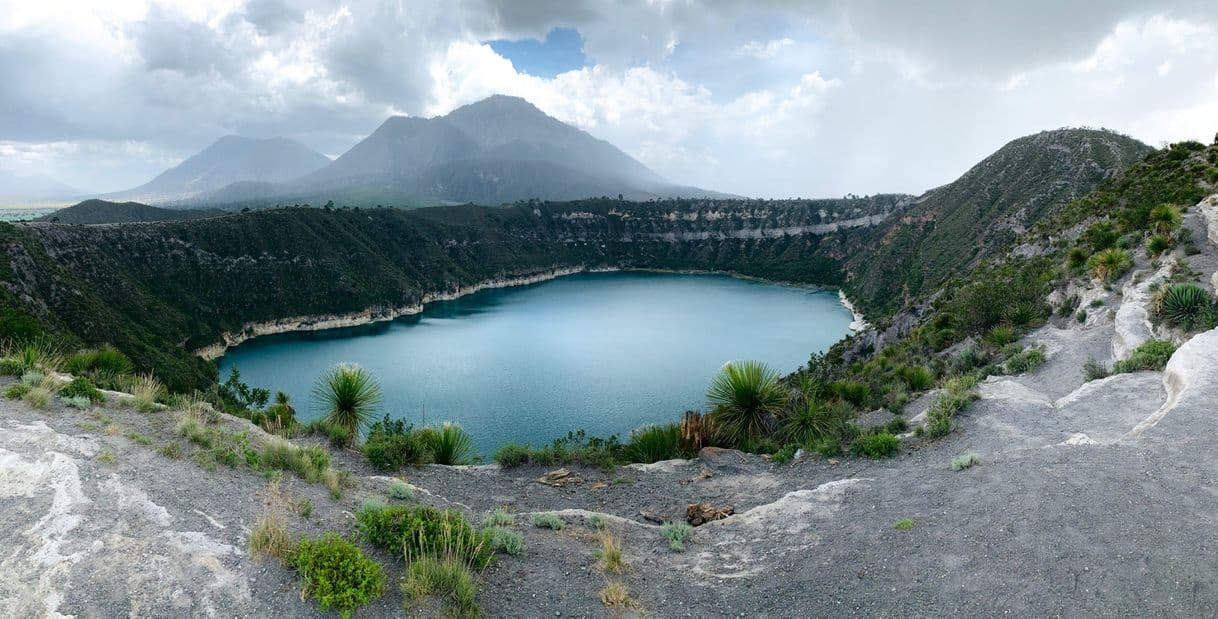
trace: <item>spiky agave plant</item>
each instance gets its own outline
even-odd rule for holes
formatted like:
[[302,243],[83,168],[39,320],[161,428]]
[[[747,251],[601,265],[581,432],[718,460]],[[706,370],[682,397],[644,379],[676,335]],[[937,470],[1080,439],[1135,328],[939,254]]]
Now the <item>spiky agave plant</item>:
[[458,424],[451,422],[445,422],[431,432],[420,433],[428,447],[436,464],[451,465],[467,464],[472,461],[474,448],[472,436]]
[[797,404],[783,416],[780,430],[783,440],[789,444],[805,446],[811,445],[830,434],[833,428],[836,411],[834,404],[813,400],[806,400]]
[[352,436],[358,436],[360,429],[370,424],[383,401],[383,394],[379,385],[369,371],[357,365],[345,363],[335,366],[319,377],[312,390],[312,394],[316,403],[329,423],[349,431]]
[[1174,284],[1162,291],[1159,301],[1162,315],[1173,323],[1189,330],[1208,320],[1212,320],[1215,312],[1214,299],[1203,287],[1192,283]]
[[755,361],[728,362],[713,380],[707,394],[708,403],[712,410],[712,418],[723,438],[731,444],[739,444],[757,439],[770,431],[777,415],[781,412],[788,396],[780,385],[778,372],[762,363]]
[[1157,232],[1164,234],[1169,234],[1181,225],[1182,221],[1182,217],[1178,208],[1169,204],[1162,204],[1151,209],[1149,216],[1149,221]]
[[1111,248],[1099,252],[1091,257],[1087,262],[1095,279],[1105,282],[1109,282],[1121,275],[1132,266],[1132,259],[1127,252],[1119,249]]

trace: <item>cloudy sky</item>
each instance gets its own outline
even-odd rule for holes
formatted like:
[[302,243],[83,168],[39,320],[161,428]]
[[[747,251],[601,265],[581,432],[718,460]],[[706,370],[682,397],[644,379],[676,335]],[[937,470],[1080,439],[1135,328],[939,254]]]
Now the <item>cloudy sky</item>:
[[85,190],[110,191],[137,185],[225,134],[292,137],[330,156],[339,155],[393,114],[432,116],[495,93],[521,95],[551,115],[610,141],[672,181],[754,196],[834,196],[892,191],[916,192],[949,181],[1013,137],[1060,126],[1108,126],[1154,145],[1190,138],[1210,143],[1218,129],[1218,0],[1070,0],[978,1],[784,0],[359,0],[351,1],[223,0],[64,2],[57,0],[0,0],[0,170],[43,173]]

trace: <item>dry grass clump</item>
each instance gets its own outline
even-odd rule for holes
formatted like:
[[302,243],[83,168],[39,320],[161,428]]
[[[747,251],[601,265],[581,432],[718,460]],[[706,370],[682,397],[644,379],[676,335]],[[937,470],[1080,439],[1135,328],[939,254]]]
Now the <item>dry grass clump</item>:
[[603,605],[609,608],[618,610],[630,608],[638,608],[639,604],[631,595],[627,586],[622,581],[614,580],[607,583],[605,587],[600,590],[599,595],[601,601]]
[[596,553],[598,560],[598,566],[604,573],[621,574],[626,570],[626,562],[624,556],[621,537],[608,529],[602,529],[598,535],[601,546]]

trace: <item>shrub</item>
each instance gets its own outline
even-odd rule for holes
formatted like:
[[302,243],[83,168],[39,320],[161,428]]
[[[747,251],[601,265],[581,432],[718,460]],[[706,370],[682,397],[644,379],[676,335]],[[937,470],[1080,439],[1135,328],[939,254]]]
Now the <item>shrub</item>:
[[978,455],[973,453],[969,453],[957,457],[951,461],[951,467],[953,471],[960,471],[969,468],[980,463],[980,459]]
[[792,460],[798,448],[794,445],[787,445],[770,455],[771,462],[778,464],[784,464]]
[[555,439],[549,446],[538,448],[515,446],[503,454],[505,462],[514,462],[525,454],[521,463],[526,462],[544,465],[575,463],[607,469],[612,469],[624,456],[625,447],[620,443],[616,435],[606,438],[588,437],[583,430],[568,433],[566,437]]
[[300,447],[283,438],[277,437],[269,437],[263,444],[260,452],[262,465],[270,468],[291,471],[303,479],[312,483],[322,481],[325,473],[329,468],[331,461],[330,454],[322,447],[315,445]]
[[661,530],[664,537],[668,540],[670,549],[674,552],[683,552],[685,549],[685,544],[692,538],[693,527],[687,523],[683,522],[668,522],[662,525]]
[[1043,350],[1039,348],[1031,348],[1010,357],[1006,363],[1006,369],[1008,374],[1021,374],[1032,371],[1037,368],[1045,362],[1046,358]]
[[128,357],[110,345],[99,349],[82,350],[68,356],[64,361],[64,370],[74,375],[78,375],[99,373],[113,375],[123,375],[130,374],[134,367]]
[[294,544],[283,517],[273,513],[264,513],[257,520],[249,538],[249,549],[251,557],[258,559],[271,557],[281,560],[288,560],[294,551]]
[[557,531],[562,529],[565,526],[563,520],[555,514],[549,513],[539,513],[532,516],[532,524],[538,528],[546,528]]
[[926,434],[932,438],[943,436],[951,432],[955,427],[954,416],[979,395],[976,390],[977,378],[973,375],[964,375],[952,378],[944,382],[943,390],[928,410],[927,415]]
[[362,450],[364,456],[374,468],[384,471],[396,471],[406,466],[422,464],[427,459],[427,448],[419,439],[411,427],[402,420],[391,420],[387,414],[383,420],[372,424]]
[[513,526],[515,521],[514,516],[502,508],[497,508],[483,515],[482,524],[485,527],[506,527]]
[[394,480],[389,487],[388,493],[391,498],[401,500],[408,500],[413,498],[414,494],[412,487],[403,481],[399,480]]
[[1171,248],[1171,238],[1161,235],[1154,235],[1149,238],[1146,244],[1147,254],[1152,257],[1158,256]]
[[888,432],[879,432],[858,437],[851,445],[851,454],[857,456],[866,456],[876,459],[894,456],[899,449],[900,440]]
[[479,569],[486,567],[493,557],[486,537],[476,532],[471,524],[458,512],[450,510],[441,510],[426,506],[385,505],[374,502],[365,502],[356,512],[356,520],[361,538],[370,543],[395,553],[402,552],[409,558],[427,555],[457,555]]
[[1160,293],[1157,305],[1161,308],[1161,313],[1169,322],[1182,328],[1187,331],[1196,328],[1205,328],[1213,325],[1218,314],[1215,310],[1214,299],[1205,288],[1193,283],[1183,283],[1169,286]]
[[104,448],[97,456],[98,460],[108,465],[115,465],[117,462],[117,456],[108,448]]
[[1131,268],[1133,264],[1132,259],[1128,252],[1118,249],[1106,249],[1090,257],[1088,261],[1088,266],[1096,280],[1107,283],[1116,280]]
[[504,553],[511,555],[519,555],[524,549],[523,539],[521,535],[503,526],[492,526],[486,528],[483,532],[487,537],[489,542],[490,548],[493,552]]
[[1001,347],[1008,345],[1015,342],[1017,338],[1017,334],[1013,326],[1005,325],[999,325],[992,329],[988,337],[989,341],[996,346]]
[[82,397],[92,402],[100,403],[105,401],[105,397],[88,379],[81,377],[76,377],[61,388],[59,392],[61,396],[71,398]]
[[901,377],[905,382],[911,391],[917,392],[926,390],[932,387],[934,383],[934,375],[932,371],[924,367],[919,366],[917,367],[904,367],[900,372]]
[[632,598],[626,585],[622,581],[615,580],[607,583],[605,587],[600,590],[598,594],[603,605],[607,607],[616,609],[637,607],[638,603]]
[[90,408],[92,404],[91,400],[89,398],[80,396],[70,397],[65,397],[61,396],[60,400],[66,407],[82,410],[86,410]]
[[180,459],[182,455],[182,448],[180,444],[175,442],[162,444],[156,451],[163,456],[173,459]]
[[433,596],[441,598],[447,616],[460,617],[476,617],[479,613],[476,597],[476,586],[474,577],[468,565],[455,557],[447,556],[441,557],[423,556],[412,561],[402,582],[402,590],[405,602],[409,606],[426,597]]
[[57,371],[62,363],[62,357],[52,344],[45,342],[35,342],[10,350],[0,361],[0,371],[5,374],[19,376],[32,371],[37,371],[44,374]]
[[978,345],[970,343],[963,346],[957,353],[951,362],[951,368],[958,373],[966,373],[984,365],[987,360],[987,355]]
[[379,597],[384,590],[385,578],[381,566],[364,556],[358,547],[333,533],[326,533],[318,539],[302,539],[292,557],[292,563],[304,579],[303,595],[316,597],[322,610],[333,610],[348,618],[353,611]]
[[1036,321],[1042,317],[1044,313],[1043,305],[1026,301],[1009,306],[1004,311],[1004,319],[1013,325],[1022,326],[1026,326]]
[[1150,210],[1148,223],[1152,225],[1154,230],[1162,234],[1170,234],[1182,224],[1182,216],[1179,209],[1169,204],[1162,204]]
[[707,394],[707,400],[712,412],[712,418],[722,438],[730,444],[734,445],[757,439],[770,431],[775,417],[781,410],[786,400],[786,394],[779,381],[778,372],[760,362],[752,361],[726,363],[720,373],[713,379]]
[[1138,371],[1162,371],[1175,350],[1175,345],[1169,341],[1157,340],[1149,340],[1137,348],[1128,359],[1115,362],[1112,367],[1112,373],[1117,374]]
[[606,528],[600,531],[599,538],[601,546],[596,552],[599,568],[604,572],[609,573],[620,574],[624,572],[626,568],[621,539]]
[[427,447],[435,463],[445,465],[461,465],[471,463],[473,456],[473,440],[470,434],[463,430],[459,424],[449,422],[445,422],[437,428],[427,428],[427,432],[420,433],[420,439]]
[[157,402],[166,396],[165,388],[150,374],[143,374],[130,379],[127,386],[134,399],[133,407],[142,412],[149,413],[157,411]]
[[528,463],[530,455],[530,450],[528,447],[514,443],[509,443],[497,450],[494,455],[494,460],[504,468],[510,468],[522,465]]
[[49,405],[53,395],[51,391],[45,387],[39,386],[35,386],[29,388],[23,397],[24,401],[32,407],[38,409],[46,409]]
[[630,462],[653,463],[659,461],[685,457],[689,455],[682,448],[682,439],[679,425],[675,423],[668,424],[652,424],[638,428],[631,432],[630,439],[625,448],[625,457]]
[[845,409],[845,405],[806,400],[798,403],[784,416],[780,430],[780,434],[784,441],[798,445],[809,445],[831,434],[836,422],[849,415],[849,411]]
[[1085,382],[1101,379],[1110,375],[1110,370],[1106,365],[1093,358],[1089,358],[1083,365],[1083,371]]
[[358,435],[361,429],[370,422],[383,400],[383,394],[379,385],[370,372],[354,364],[339,364],[328,371],[318,379],[312,390],[313,397],[327,420],[332,425],[346,429],[353,437]]
[[4,393],[4,397],[11,400],[20,399],[24,397],[29,392],[32,387],[24,383],[14,383],[6,386]]
[[894,522],[893,528],[897,530],[909,530],[913,528],[916,523],[915,519],[911,518],[905,518]]
[[837,381],[830,384],[829,389],[831,393],[841,400],[859,408],[863,408],[867,406],[872,397],[872,392],[870,386],[856,381]]

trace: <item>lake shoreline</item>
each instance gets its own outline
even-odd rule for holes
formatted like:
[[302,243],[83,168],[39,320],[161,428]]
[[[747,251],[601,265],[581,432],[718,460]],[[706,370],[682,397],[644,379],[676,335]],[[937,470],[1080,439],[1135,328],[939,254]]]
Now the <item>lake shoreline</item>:
[[218,360],[230,349],[258,337],[278,334],[320,331],[353,327],[392,321],[402,317],[423,313],[429,303],[455,300],[481,291],[537,284],[576,274],[587,273],[638,272],[684,275],[722,275],[742,280],[794,288],[828,292],[837,291],[841,305],[851,313],[853,319],[848,328],[855,335],[869,326],[862,315],[857,311],[841,289],[836,287],[778,281],[726,271],[650,269],[646,268],[590,267],[582,265],[578,267],[557,268],[541,271],[534,274],[509,278],[498,278],[440,293],[426,293],[420,302],[404,306],[387,308],[374,306],[361,311],[347,313],[298,316],[266,321],[246,323],[238,333],[224,332],[219,342],[196,349],[195,355],[210,361]]

